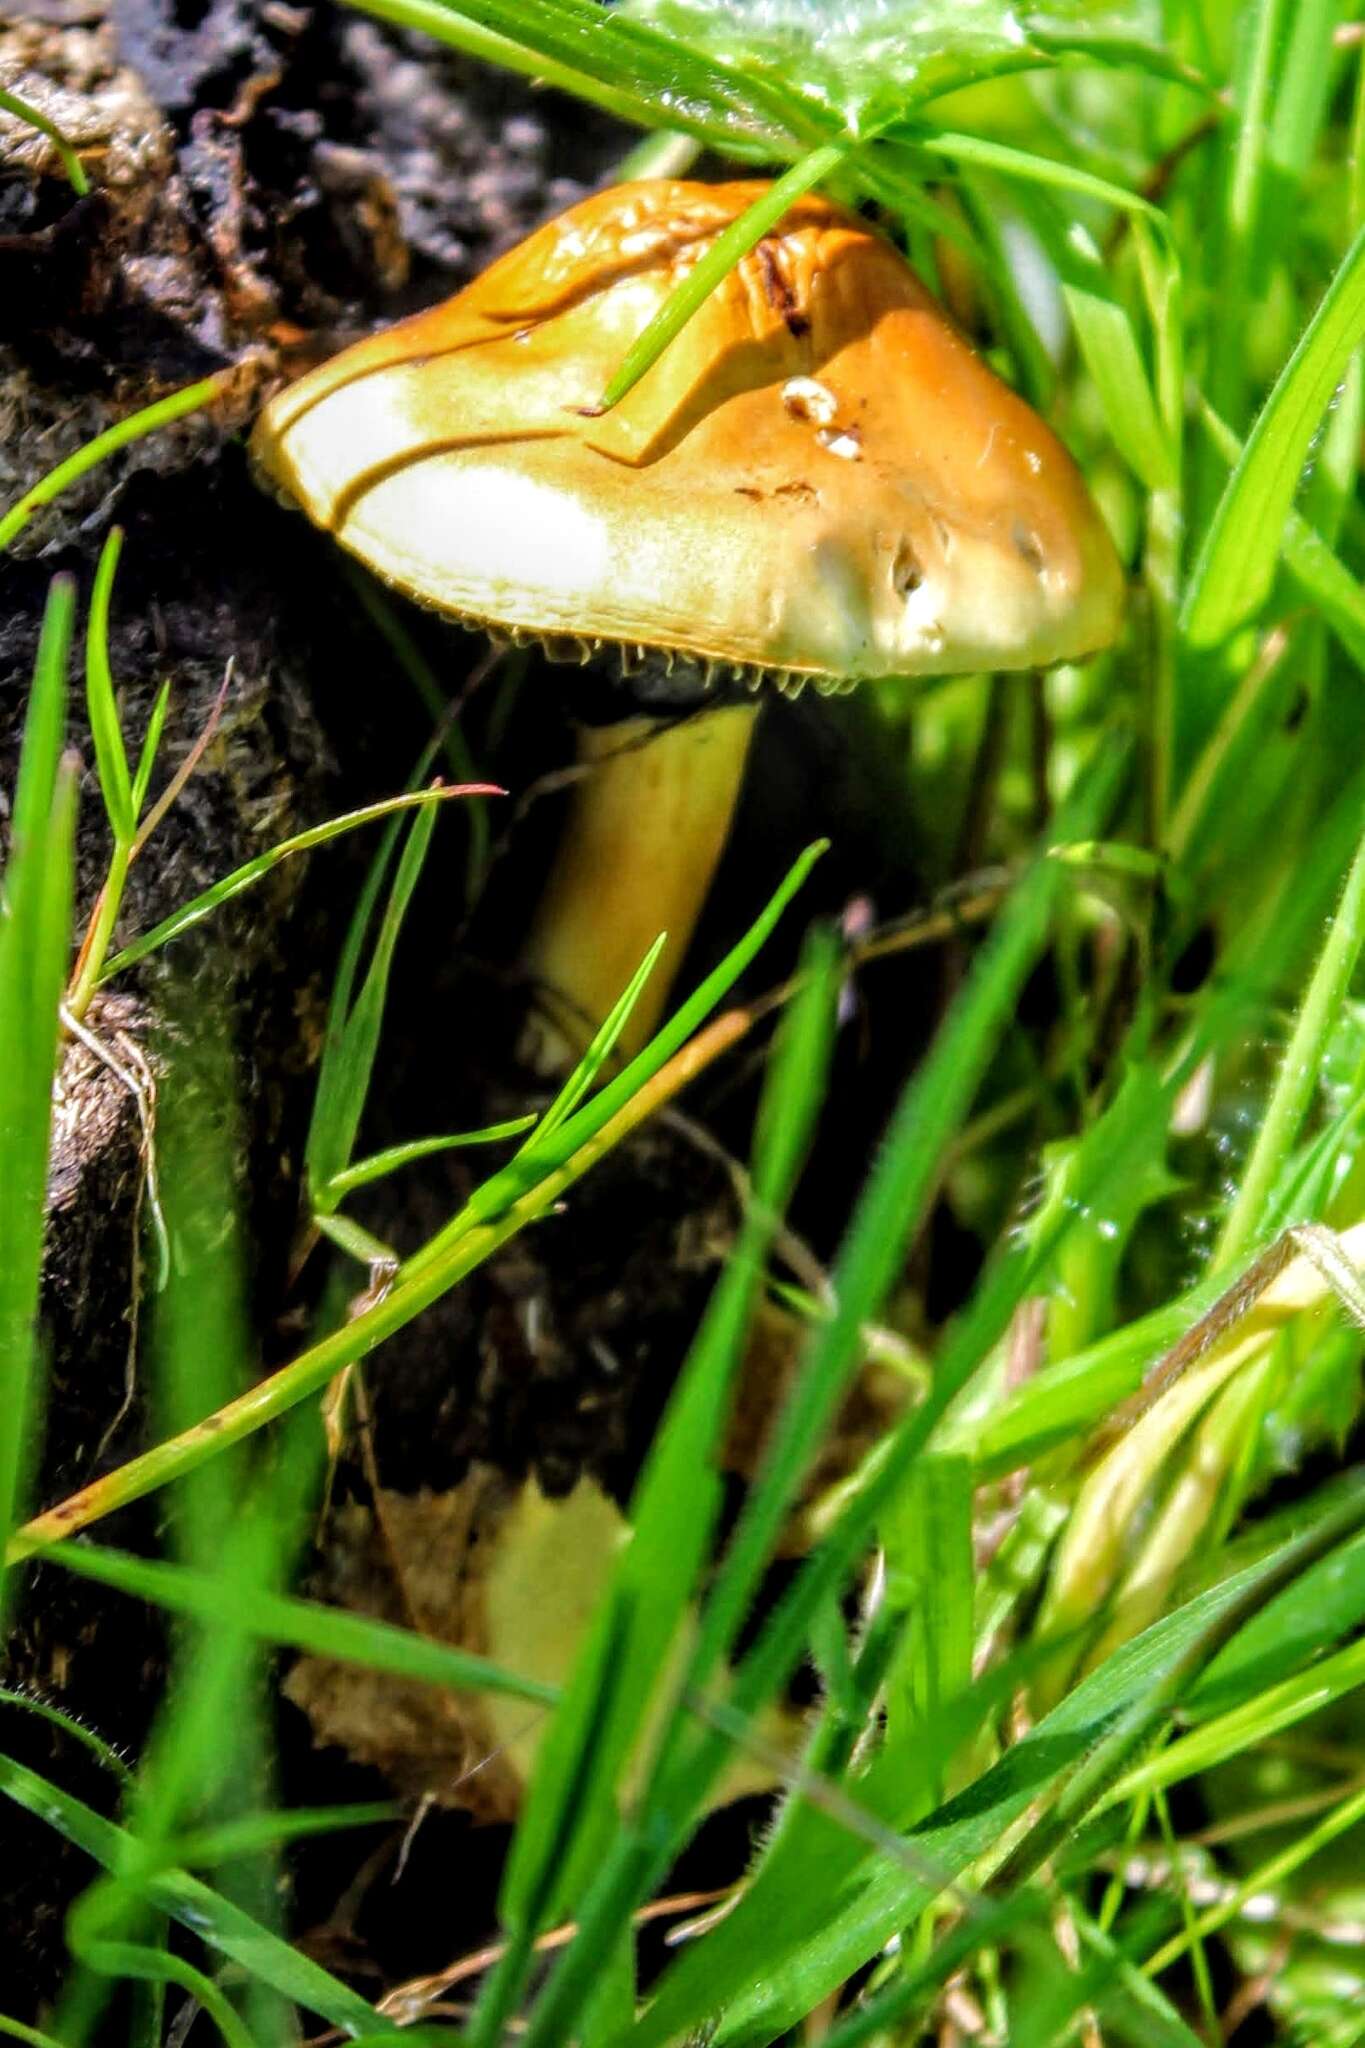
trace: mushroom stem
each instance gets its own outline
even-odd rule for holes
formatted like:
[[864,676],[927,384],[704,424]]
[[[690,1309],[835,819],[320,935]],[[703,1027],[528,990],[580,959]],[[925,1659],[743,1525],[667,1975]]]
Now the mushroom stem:
[[572,795],[568,824],[523,954],[523,966],[539,985],[539,1007],[522,1044],[523,1055],[543,1073],[564,1067],[581,1053],[662,931],[669,940],[627,1023],[619,1045],[628,1055],[639,1049],[657,1026],[673,976],[682,960],[728,834],[756,716],[755,706],[714,709],[672,724],[640,716],[580,733],[579,764],[585,770]]

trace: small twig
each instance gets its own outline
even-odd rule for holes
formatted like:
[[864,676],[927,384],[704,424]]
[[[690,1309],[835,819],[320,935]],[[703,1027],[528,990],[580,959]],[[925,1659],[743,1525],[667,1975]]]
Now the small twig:
[[1085,1462],[1089,1465],[1131,1429],[1176,1382],[1249,1314],[1259,1299],[1297,1256],[1305,1257],[1357,1326],[1365,1329],[1365,1288],[1359,1272],[1344,1250],[1339,1235],[1319,1224],[1288,1226],[1151,1368],[1137,1392],[1115,1410],[1091,1439]]
[[228,694],[235,675],[235,656],[228,656],[222,683],[203,727],[180,765],[159,798],[140,825],[133,841],[131,858],[136,859],[157,827],[187,785],[216,734]]
[[[502,1958],[507,1944],[498,1942],[464,1956],[437,1973],[406,1981],[381,1997],[376,2010],[405,2024],[432,2012],[433,2001],[452,1988],[484,1973]],[[632,1924],[638,1927],[672,1915],[694,1913],[730,1896],[731,1886],[715,1890],[685,1893],[649,1902],[632,1914]],[[567,1922],[537,1938],[534,1948],[539,1955],[564,1947],[578,1934],[578,1922]],[[306,2048],[328,2048],[345,2038],[337,2029],[310,2039]]]
[[1289,1263],[1296,1249],[1288,1232],[1257,1259],[1243,1273],[1151,1368],[1136,1393],[1114,1410],[1091,1438],[1085,1463],[1093,1463],[1140,1420],[1170,1388],[1249,1312],[1256,1300]]

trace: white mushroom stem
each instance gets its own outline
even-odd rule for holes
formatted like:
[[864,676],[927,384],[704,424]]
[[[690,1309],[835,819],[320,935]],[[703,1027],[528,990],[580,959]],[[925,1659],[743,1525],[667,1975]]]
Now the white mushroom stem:
[[728,834],[757,713],[751,705],[711,710],[670,725],[643,716],[581,732],[579,762],[584,771],[573,792],[568,824],[523,955],[523,965],[536,984],[538,1009],[521,1050],[543,1073],[561,1069],[579,1055],[615,1003],[658,935],[666,930],[669,941],[629,1019],[619,1046],[627,1055],[639,1049],[660,1020],[673,976],[682,961]]

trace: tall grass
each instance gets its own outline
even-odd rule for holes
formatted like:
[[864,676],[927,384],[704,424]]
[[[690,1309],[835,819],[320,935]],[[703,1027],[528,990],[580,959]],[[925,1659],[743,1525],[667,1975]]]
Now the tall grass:
[[[375,817],[384,837],[338,973],[308,1154],[309,1230],[383,1265],[344,1205],[363,1180],[472,1139],[522,1143],[357,1316],[260,1380],[231,1259],[181,1260],[156,1308],[160,1432],[138,1459],[24,1521],[43,1370],[36,1306],[50,1090],[70,943],[72,777],[61,756],[71,593],[56,587],[33,686],[0,924],[0,1372],[0,1487],[11,1579],[34,1553],[185,1618],[156,1729],[111,1818],[3,1756],[0,1789],[81,1848],[100,1872],[70,1921],[71,1982],[50,2027],[64,2045],[89,2037],[119,1983],[139,1984],[138,2039],[155,2040],[189,1999],[233,2048],[327,2025],[359,2038],[398,2031],[391,2015],[290,1944],[272,1861],[293,1833],[375,1826],[383,1812],[289,1812],[272,1795],[259,1645],[293,1646],[460,1694],[491,1690],[549,1711],[498,1902],[504,1940],[457,2035],[476,2048],[931,2040],[955,2019],[1010,2043],[1211,2041],[1258,2002],[1284,2037],[1338,2045],[1362,2039],[1351,1863],[1362,1841],[1365,1483],[1344,1454],[1359,1412],[1358,1227],[1365,1222],[1365,1035],[1356,990],[1365,877],[1365,532],[1358,492],[1365,326],[1365,47],[1337,0],[1134,0],[1132,5],[841,7],[716,0],[363,0],[365,11],[776,176],[872,204],[934,283],[962,285],[1000,368],[1058,421],[1104,505],[1131,571],[1131,625],[1117,652],[1045,679],[1031,727],[978,679],[885,694],[878,711],[929,829],[930,893],[960,886],[951,857],[976,757],[988,766],[989,919],[930,1051],[906,1083],[850,1216],[765,1459],[725,1540],[714,1457],[775,1242],[821,1114],[845,975],[876,1004],[876,966],[817,928],[771,1043],[745,1219],[633,1494],[630,1538],[562,1689],[399,1627],[329,1610],[290,1590],[300,1526],[320,1483],[319,1396],[519,1231],[700,1070],[764,1028],[729,992],[783,915],[798,913],[812,848],[734,950],[642,1053],[600,1086],[642,972],[557,1104],[530,1129],[434,1136],[356,1159],[400,929],[445,792],[422,789],[276,849],[112,958],[107,904],[73,988],[128,970],[278,859]],[[737,1752],[768,1757],[765,1715],[803,1665],[820,1685],[775,1811],[725,1914],[638,1982],[635,1932]],[[775,1598],[766,1569],[879,1324],[924,1348],[929,1388],[804,1517],[812,1540]],[[180,1242],[208,1245],[231,1204],[221,1135],[178,1113],[168,1076],[162,1195]],[[127,762],[102,640],[114,560],[105,556],[87,671],[101,789],[125,867],[149,781]],[[975,1240],[981,1272],[949,1321],[935,1320],[906,1255],[936,1215]],[[176,1504],[168,1555],[140,1559],[77,1533],[148,1493]],[[607,400],[644,372],[714,280],[704,268],[627,355]],[[735,225],[721,267],[771,224],[761,207]],[[6,540],[43,500],[43,486],[0,524]]]

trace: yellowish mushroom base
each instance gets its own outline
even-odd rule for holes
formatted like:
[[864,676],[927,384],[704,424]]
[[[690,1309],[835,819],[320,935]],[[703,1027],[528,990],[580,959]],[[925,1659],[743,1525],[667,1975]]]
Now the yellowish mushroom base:
[[682,960],[727,838],[757,713],[754,705],[714,709],[669,725],[641,716],[581,733],[579,761],[584,772],[572,794],[569,821],[523,955],[523,966],[536,986],[536,1006],[520,1051],[528,1063],[544,1074],[564,1069],[579,1056],[662,931],[669,941],[627,1024],[620,1047],[628,1056],[645,1043],[660,1021],[672,978]]

